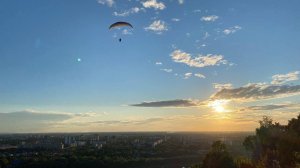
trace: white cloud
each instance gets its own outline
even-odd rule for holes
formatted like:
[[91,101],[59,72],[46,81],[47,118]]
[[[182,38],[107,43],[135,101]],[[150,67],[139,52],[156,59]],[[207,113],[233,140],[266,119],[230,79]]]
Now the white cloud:
[[162,65],[162,62],[156,62],[155,65]]
[[146,8],[154,8],[156,10],[162,10],[166,8],[167,7],[163,4],[165,3],[159,2],[158,2],[155,0],[148,0],[144,2],[142,2],[142,5]]
[[181,20],[178,18],[172,18],[171,20],[175,22],[179,22]]
[[272,78],[273,79],[271,83],[272,84],[283,84],[291,81],[295,81],[299,79],[299,75],[300,71],[293,71],[295,72],[291,72],[286,74],[281,74],[273,75]]
[[184,79],[189,79],[192,75],[193,74],[189,72],[184,74]]
[[152,31],[158,34],[161,34],[163,31],[167,31],[168,29],[168,28],[165,22],[160,20],[154,20],[156,21],[152,21],[154,22],[152,23],[147,27],[144,29],[147,31]]
[[166,72],[169,73],[173,72],[173,69],[161,69],[161,70]]
[[196,77],[205,79],[207,77],[204,75],[199,73],[195,73],[194,76]]
[[236,25],[236,26],[228,28],[224,30],[223,31],[224,34],[227,35],[232,34],[236,32],[237,32],[237,31],[242,29],[240,26]]
[[231,89],[232,88],[232,84],[230,83],[221,84],[217,83],[213,83],[213,87],[216,89],[220,90],[225,89]]
[[179,5],[180,4],[183,4],[184,2],[184,0],[178,0]]
[[118,16],[122,17],[129,16],[131,14],[140,13],[138,12],[145,11],[145,9],[143,8],[134,7],[130,9],[122,12],[121,13],[115,12],[113,14],[114,16]]
[[199,55],[196,57],[192,58],[191,54],[184,52],[180,50],[174,50],[170,55],[172,58],[174,62],[183,63],[191,67],[198,67],[198,68],[202,67],[213,66],[222,64],[226,64],[229,62],[226,60],[224,60],[222,55],[214,55],[210,54],[206,55]]
[[115,4],[114,0],[98,0],[98,4],[99,3],[103,5],[107,5],[107,6],[111,7]]
[[203,16],[201,19],[201,21],[212,22],[216,21],[219,17],[215,15],[212,15],[208,16]]
[[127,35],[131,35],[132,34],[131,30],[125,29],[122,31],[122,34]]

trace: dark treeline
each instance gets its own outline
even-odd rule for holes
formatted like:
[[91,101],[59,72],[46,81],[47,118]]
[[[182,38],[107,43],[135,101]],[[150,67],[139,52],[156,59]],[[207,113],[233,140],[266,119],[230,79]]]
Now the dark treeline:
[[246,137],[243,143],[244,147],[249,151],[249,157],[243,157],[233,158],[228,151],[225,145],[221,141],[217,141],[211,146],[211,150],[209,152],[205,157],[201,164],[192,166],[195,168],[300,168],[300,114],[298,117],[293,119],[289,120],[287,125],[282,125],[276,122],[274,123],[270,117],[264,116],[260,122],[260,127],[256,129],[256,135]]

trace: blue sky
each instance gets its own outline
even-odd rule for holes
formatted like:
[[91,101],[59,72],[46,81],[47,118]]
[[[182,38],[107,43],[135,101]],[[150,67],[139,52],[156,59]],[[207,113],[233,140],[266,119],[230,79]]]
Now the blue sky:
[[[3,0],[0,6],[0,79],[0,111],[2,118],[0,132],[45,132],[68,131],[218,131],[253,130],[261,116],[266,114],[281,122],[297,115],[300,89],[299,81],[300,43],[300,13],[297,8],[300,4],[297,0],[285,1],[279,0],[247,1],[229,0],[225,1],[159,0],[85,0],[63,1],[59,0],[45,1],[30,0],[23,2],[12,0]],[[123,27],[119,29],[108,30],[108,26],[117,21],[130,22],[134,28]],[[9,127],[9,121],[18,124]],[[29,116],[25,121],[19,122],[25,116]],[[122,43],[117,41],[122,37]]]

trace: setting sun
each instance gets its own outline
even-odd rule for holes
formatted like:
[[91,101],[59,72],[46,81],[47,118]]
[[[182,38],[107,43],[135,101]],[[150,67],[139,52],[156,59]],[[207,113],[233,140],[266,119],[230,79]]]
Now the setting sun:
[[207,105],[210,107],[214,109],[214,111],[215,111],[220,113],[225,112],[227,111],[225,107],[228,102],[228,100],[215,100],[211,102]]

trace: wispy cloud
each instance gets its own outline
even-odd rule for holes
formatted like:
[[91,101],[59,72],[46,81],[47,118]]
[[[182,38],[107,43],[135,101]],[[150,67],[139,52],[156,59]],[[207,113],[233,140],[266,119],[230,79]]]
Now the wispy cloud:
[[215,15],[208,15],[210,16],[205,16],[201,17],[201,21],[212,22],[216,21],[219,17]]
[[107,113],[97,113],[93,112],[77,113],[55,112],[44,112],[33,110],[24,110],[22,111],[13,112],[5,113],[0,113],[0,132],[18,132],[22,133],[27,132],[27,133],[34,132],[48,132],[57,131],[56,129],[60,127],[61,129],[62,127],[66,130],[70,129],[70,124],[74,123],[83,125],[86,121],[90,121],[100,116],[107,115]]
[[127,35],[131,35],[132,34],[131,30],[125,29],[122,31],[122,34]]
[[178,18],[172,18],[171,20],[175,22],[179,22],[181,20]]
[[115,1],[113,0],[98,0],[98,4],[99,3],[103,5],[106,5],[110,7],[112,7],[115,3]]
[[287,97],[300,94],[300,85],[294,85],[296,86],[288,85],[277,85],[261,83],[256,83],[252,84],[248,84],[242,87],[229,89],[222,89],[212,96],[212,99],[230,99],[244,101],[255,101],[265,99],[278,98]]
[[213,83],[213,87],[216,89],[220,90],[225,89],[231,89],[233,87],[231,83],[219,84],[221,83]]
[[161,121],[167,120],[169,118],[163,117],[156,117],[152,118],[141,119],[137,120],[139,119],[133,120],[105,120],[95,121],[88,124],[92,124],[103,125],[108,126],[106,125],[113,126],[122,126],[139,125],[145,125]]
[[200,55],[200,54],[196,57],[193,58],[190,54],[180,50],[175,50],[169,55],[171,56],[173,61],[179,63],[183,63],[191,67],[196,67],[200,68],[203,67],[219,65],[223,64],[227,64],[229,62],[226,60],[224,60],[222,55],[214,55],[210,54],[206,55]]
[[75,116],[73,114],[63,113],[44,113],[36,111],[30,110],[27,110],[23,111],[14,112],[6,113],[0,113],[0,121],[1,125],[0,128],[0,132],[33,132],[42,131],[49,127],[48,123],[51,122],[57,122],[66,120],[70,119]]
[[4,118],[7,119],[22,119],[23,121],[26,120],[37,120],[41,121],[50,120],[61,120],[68,119],[72,117],[72,115],[67,113],[46,113],[30,110],[25,110],[23,111],[14,112],[6,113],[0,113],[1,119],[4,120]]
[[200,9],[197,9],[193,10],[193,13],[201,13],[201,10]]
[[184,0],[178,0],[179,5],[180,4],[184,4]]
[[113,15],[116,16],[125,17],[131,15],[129,14],[134,14],[138,13],[142,11],[145,11],[145,9],[143,8],[134,7],[130,9],[119,13],[118,12],[114,12]]
[[164,63],[160,62],[156,62],[155,65],[162,65]]
[[189,79],[193,74],[190,72],[184,74],[184,79]]
[[286,104],[276,104],[264,105],[252,106],[245,108],[248,110],[255,110],[259,111],[270,110],[275,110],[289,108],[295,108],[295,107],[299,109],[300,108],[299,104],[296,104],[288,103]]
[[161,33],[168,30],[168,28],[165,22],[161,20],[156,20],[152,22],[149,26],[144,29],[147,31],[152,31],[158,34],[163,34]]
[[159,101],[145,102],[138,104],[134,104],[130,106],[143,107],[191,107],[198,106],[197,102],[190,100],[179,99],[177,100]]
[[162,69],[160,70],[164,71],[168,73],[170,73],[174,70],[172,69]]
[[199,73],[195,73],[194,76],[196,77],[205,79],[207,77],[204,75]]
[[237,31],[242,29],[243,28],[237,25],[236,26],[228,28],[223,30],[223,33],[226,35],[232,34],[237,32]]
[[142,5],[146,8],[154,8],[156,10],[162,10],[166,8],[166,7],[163,2],[158,2],[155,0],[148,0],[144,2],[142,2]]
[[273,79],[271,83],[272,84],[277,84],[275,85],[282,84],[287,83],[287,82],[299,80],[299,75],[300,71],[293,71],[295,72],[291,72],[286,74],[277,74],[272,76],[272,80]]

